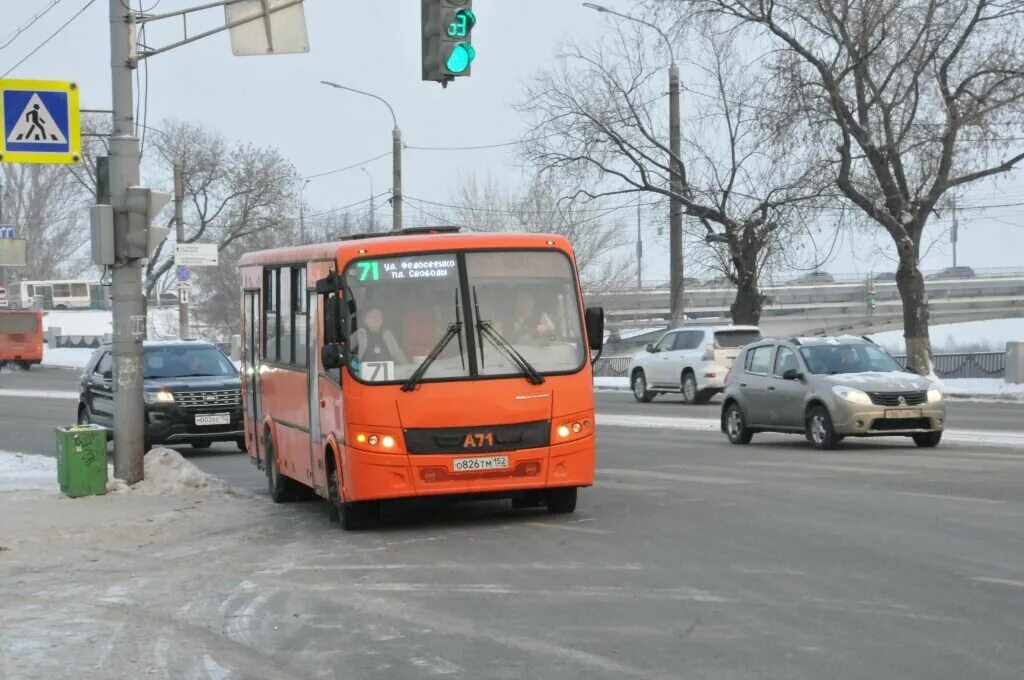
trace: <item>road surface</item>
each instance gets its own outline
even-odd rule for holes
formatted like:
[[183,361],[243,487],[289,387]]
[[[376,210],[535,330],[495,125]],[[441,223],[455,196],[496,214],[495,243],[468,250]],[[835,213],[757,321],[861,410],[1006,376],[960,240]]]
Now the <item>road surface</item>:
[[[194,463],[258,494],[245,500],[248,527],[215,536],[226,550],[214,550],[197,521],[194,544],[146,545],[152,569],[168,571],[160,602],[132,624],[187,633],[185,651],[164,650],[181,677],[486,678],[905,679],[1021,679],[1024,667],[1024,450],[972,444],[921,451],[901,440],[846,441],[837,452],[815,452],[801,438],[763,437],[746,447],[730,446],[718,433],[599,426],[599,469],[596,487],[583,491],[577,513],[567,517],[512,511],[506,502],[445,505],[422,503],[393,508],[381,529],[348,535],[329,524],[321,502],[273,505],[263,490],[263,477],[227,447],[191,456]],[[4,397],[3,389],[72,390],[66,371],[0,375],[0,449],[50,453],[54,427],[71,419],[72,399]],[[953,427],[1021,431],[1022,405],[952,403]],[[641,406],[624,394],[598,394],[600,413],[715,416],[715,407],[689,408],[665,398]],[[211,563],[204,576],[180,588],[178,569],[198,558]],[[190,675],[181,669],[206,654],[221,674]],[[130,598],[134,571],[109,575],[128,584],[116,597]],[[0,591],[9,587],[0,570]]]

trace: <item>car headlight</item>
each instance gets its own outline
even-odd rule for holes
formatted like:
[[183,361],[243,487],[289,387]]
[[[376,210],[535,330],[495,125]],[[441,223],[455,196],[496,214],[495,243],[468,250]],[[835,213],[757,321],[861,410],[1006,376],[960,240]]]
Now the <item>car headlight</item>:
[[166,403],[172,403],[175,401],[172,393],[165,391],[158,391],[154,392],[145,392],[144,397],[145,403],[149,404]]
[[840,398],[855,404],[868,405],[872,403],[868,394],[861,390],[847,386],[837,385],[832,388],[833,393]]
[[927,398],[929,403],[935,403],[943,400],[943,395],[941,391],[937,389],[929,389],[927,393]]

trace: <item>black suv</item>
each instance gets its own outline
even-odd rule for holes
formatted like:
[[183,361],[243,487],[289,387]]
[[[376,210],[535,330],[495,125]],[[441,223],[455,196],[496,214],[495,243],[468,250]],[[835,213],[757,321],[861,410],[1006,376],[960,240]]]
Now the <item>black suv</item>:
[[[143,356],[146,423],[146,449],[158,444],[190,444],[195,448],[207,448],[215,441],[232,441],[244,452],[245,447],[240,375],[234,364],[217,346],[201,341],[149,341],[144,343]],[[81,424],[94,423],[108,427],[113,427],[112,350],[108,344],[99,348],[90,359],[82,376],[77,420]]]

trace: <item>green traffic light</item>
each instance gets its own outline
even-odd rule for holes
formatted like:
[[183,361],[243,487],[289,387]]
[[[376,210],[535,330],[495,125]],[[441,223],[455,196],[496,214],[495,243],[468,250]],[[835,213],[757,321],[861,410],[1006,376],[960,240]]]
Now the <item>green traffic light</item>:
[[455,15],[455,21],[449,24],[447,31],[449,37],[465,37],[474,28],[476,21],[475,14],[472,9],[461,9]]
[[467,43],[458,43],[453,48],[446,61],[446,67],[449,72],[457,74],[462,73],[468,69],[475,57],[475,50],[471,44]]

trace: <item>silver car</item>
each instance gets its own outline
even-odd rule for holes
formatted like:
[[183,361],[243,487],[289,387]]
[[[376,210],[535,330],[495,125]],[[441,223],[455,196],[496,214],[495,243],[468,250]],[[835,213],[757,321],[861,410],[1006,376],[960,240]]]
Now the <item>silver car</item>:
[[748,444],[754,434],[765,431],[802,433],[818,449],[832,449],[846,436],[910,436],[918,447],[934,447],[940,442],[947,417],[942,393],[931,379],[907,372],[892,356],[868,340],[845,336],[768,340],[749,345],[737,359],[726,381],[721,420],[721,429],[733,444]]

